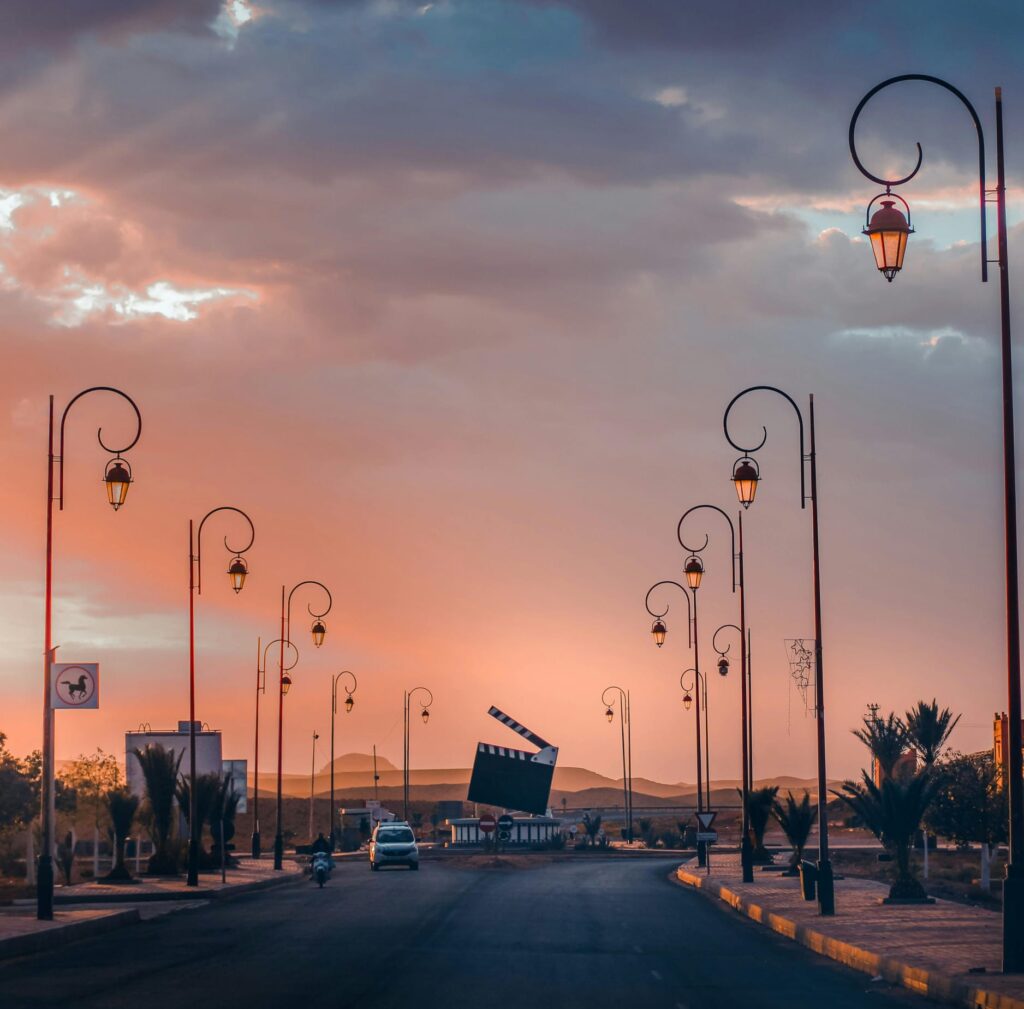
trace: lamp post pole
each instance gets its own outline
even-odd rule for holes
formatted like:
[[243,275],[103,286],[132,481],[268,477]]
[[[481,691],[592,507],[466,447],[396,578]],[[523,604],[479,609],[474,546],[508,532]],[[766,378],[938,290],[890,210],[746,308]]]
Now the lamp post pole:
[[[819,846],[817,895],[820,915],[835,914],[834,880],[829,854],[827,807],[827,781],[820,564],[814,397],[809,395],[809,415],[810,451],[805,455],[804,418],[796,403],[788,394],[773,386],[759,385],[744,389],[729,402],[723,417],[723,429],[728,443],[743,455],[733,466],[733,479],[740,504],[746,509],[753,503],[760,477],[759,467],[753,456],[765,445],[768,430],[764,428],[760,444],[744,448],[730,437],[728,422],[730,412],[738,400],[752,392],[763,391],[774,393],[788,402],[793,408],[798,420],[800,460],[801,508],[805,508],[809,497],[811,502],[812,536],[812,568],[815,640],[815,701],[817,760]],[[807,494],[806,471],[809,466],[811,495]]]
[[198,807],[197,790],[195,695],[195,596],[201,593],[201,536],[205,522],[217,512],[228,511],[241,515],[249,525],[251,535],[248,544],[239,550],[232,549],[225,538],[225,547],[234,556],[227,572],[232,581],[232,586],[237,595],[243,587],[248,571],[242,556],[254,543],[255,531],[251,518],[242,510],[232,506],[220,506],[208,512],[199,523],[198,529],[194,534],[193,521],[189,520],[189,752],[190,756],[189,783],[189,823],[190,833],[186,885],[197,888],[202,825],[197,822]]
[[[963,93],[941,78],[920,74],[906,74],[887,79],[868,91],[856,107],[849,127],[849,146],[854,163],[865,177],[886,187],[886,193],[912,179],[921,167],[923,154],[919,143],[917,162],[911,173],[901,179],[887,180],[870,173],[862,163],[855,148],[855,128],[860,113],[868,101],[882,89],[904,81],[919,81],[937,85],[957,97],[967,110],[976,128],[978,145],[981,281],[988,281],[988,251],[986,205],[995,201],[997,226],[997,264],[999,269],[1003,472],[1004,554],[1007,660],[1009,855],[1003,889],[1003,972],[1008,973],[1024,972],[1024,773],[1022,755],[1018,554],[1012,352],[1010,316],[1002,96],[1002,88],[995,87],[995,110],[997,183],[994,191],[987,189],[984,132],[976,109]],[[865,230],[877,251],[893,246],[901,253],[891,269],[882,269],[887,263],[877,262],[889,281],[902,267],[902,253],[906,246],[906,238],[897,246],[883,229],[872,227],[872,220]],[[911,230],[901,222],[897,222],[898,232]]]
[[429,719],[429,709],[433,702],[432,692],[428,688],[420,686],[404,693],[403,703],[403,818],[407,823],[409,818],[410,768],[410,717],[412,696],[418,691],[424,691],[430,699],[422,705],[421,718],[426,725]]
[[315,759],[316,743],[319,738],[318,733],[314,730],[312,734],[311,782],[309,816],[309,827],[308,832],[311,843],[313,839],[314,821],[315,781]]
[[606,705],[606,717],[610,723],[615,715],[612,708],[614,697],[610,703],[607,696],[612,691],[617,691],[620,705],[620,729],[623,775],[624,813],[626,820],[626,839],[631,845],[634,839],[631,762],[631,717],[629,692],[620,687],[613,685],[606,688],[601,694],[601,703]]
[[[261,652],[261,642],[258,638],[256,690],[254,752],[254,828],[252,836],[252,857],[257,860],[261,855],[261,844],[259,810],[259,714],[260,694],[266,691],[267,654],[270,648],[279,643],[278,639],[272,640]],[[298,660],[298,649],[289,641],[289,646],[295,653],[295,660],[291,666],[286,667],[286,671],[290,671]]]
[[344,677],[349,676],[352,681],[352,688],[345,685],[346,697],[345,705],[346,713],[350,713],[354,704],[353,695],[357,686],[356,676],[347,670],[335,674],[332,678],[332,703],[330,749],[330,816],[331,820],[330,837],[331,851],[335,851],[337,814],[335,807],[335,718],[337,711],[337,689],[339,681]]
[[281,604],[281,627],[279,661],[279,704],[276,805],[276,828],[274,846],[274,870],[283,871],[283,854],[284,848],[283,825],[283,697],[291,685],[291,679],[286,674],[284,663],[284,651],[285,643],[291,644],[290,633],[291,601],[296,590],[307,585],[319,587],[327,596],[327,608],[318,614],[307,603],[307,609],[314,619],[311,631],[315,647],[320,648],[327,632],[323,619],[331,609],[332,603],[331,593],[323,583],[313,580],[304,580],[294,585],[290,591],[282,585]]
[[[40,800],[41,845],[37,866],[37,919],[53,920],[53,858],[55,810],[54,753],[55,720],[51,700],[50,666],[56,650],[52,641],[53,506],[56,500],[61,511],[64,507],[64,492],[65,424],[71,407],[81,398],[92,392],[110,392],[125,399],[135,412],[137,430],[134,438],[124,447],[113,449],[103,443],[101,427],[96,434],[101,448],[113,456],[105,466],[104,477],[109,502],[116,512],[123,505],[132,479],[130,464],[120,456],[135,446],[141,435],[141,415],[135,402],[125,393],[113,387],[99,386],[85,389],[69,401],[61,416],[59,438],[59,455],[54,454],[54,396],[49,396],[48,425],[44,630],[43,705],[43,743],[41,767]],[[58,494],[54,496],[55,462],[58,474]]]

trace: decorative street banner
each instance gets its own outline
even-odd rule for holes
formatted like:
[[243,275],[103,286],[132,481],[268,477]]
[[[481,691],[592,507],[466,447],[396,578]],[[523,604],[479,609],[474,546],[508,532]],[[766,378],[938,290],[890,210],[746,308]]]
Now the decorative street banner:
[[54,663],[50,663],[50,699],[52,709],[98,709],[99,668],[97,663]]
[[496,708],[492,706],[487,713],[522,737],[540,748],[534,753],[479,742],[468,793],[469,801],[541,815],[546,812],[558,749]]

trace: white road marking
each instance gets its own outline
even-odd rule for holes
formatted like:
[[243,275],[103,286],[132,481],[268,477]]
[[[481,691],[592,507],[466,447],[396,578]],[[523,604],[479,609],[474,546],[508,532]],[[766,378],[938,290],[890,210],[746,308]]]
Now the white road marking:
[[635,953],[640,954],[642,954],[643,951],[641,947],[637,945],[634,945],[633,948]]
[[658,971],[652,969],[651,974],[655,979],[661,981],[662,977]]

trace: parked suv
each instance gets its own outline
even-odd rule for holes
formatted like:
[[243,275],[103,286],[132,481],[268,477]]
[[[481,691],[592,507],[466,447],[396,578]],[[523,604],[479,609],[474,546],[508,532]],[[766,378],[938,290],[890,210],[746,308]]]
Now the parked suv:
[[414,871],[419,869],[419,854],[414,834],[407,822],[401,821],[379,822],[372,835],[369,848],[369,858],[371,870],[376,871],[383,866],[396,865],[405,865]]

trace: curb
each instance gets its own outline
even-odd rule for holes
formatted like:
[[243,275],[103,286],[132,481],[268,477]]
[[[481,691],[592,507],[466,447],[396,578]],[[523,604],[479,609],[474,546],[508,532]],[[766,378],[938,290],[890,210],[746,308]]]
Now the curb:
[[[132,893],[131,886],[126,886],[123,893],[76,894],[72,896],[55,895],[54,902],[56,906],[108,904],[133,904],[169,902],[222,900],[252,892],[270,888],[306,878],[303,872],[287,872],[282,875],[276,875],[246,883],[235,884],[219,889],[206,889],[201,887],[185,891],[171,891],[140,893]],[[15,906],[34,905],[35,900],[16,900]]]
[[132,908],[104,915],[94,919],[71,923],[62,926],[0,940],[0,960],[32,954],[53,949],[78,940],[109,932],[141,920],[138,909]]
[[739,893],[707,878],[693,874],[680,867],[674,873],[678,882],[717,898],[751,919],[819,954],[852,968],[901,986],[924,996],[969,1009],[1024,1009],[1024,1001],[1010,996],[968,985],[948,975],[913,966],[896,959],[875,954],[849,943],[833,938],[769,910],[742,897]]

